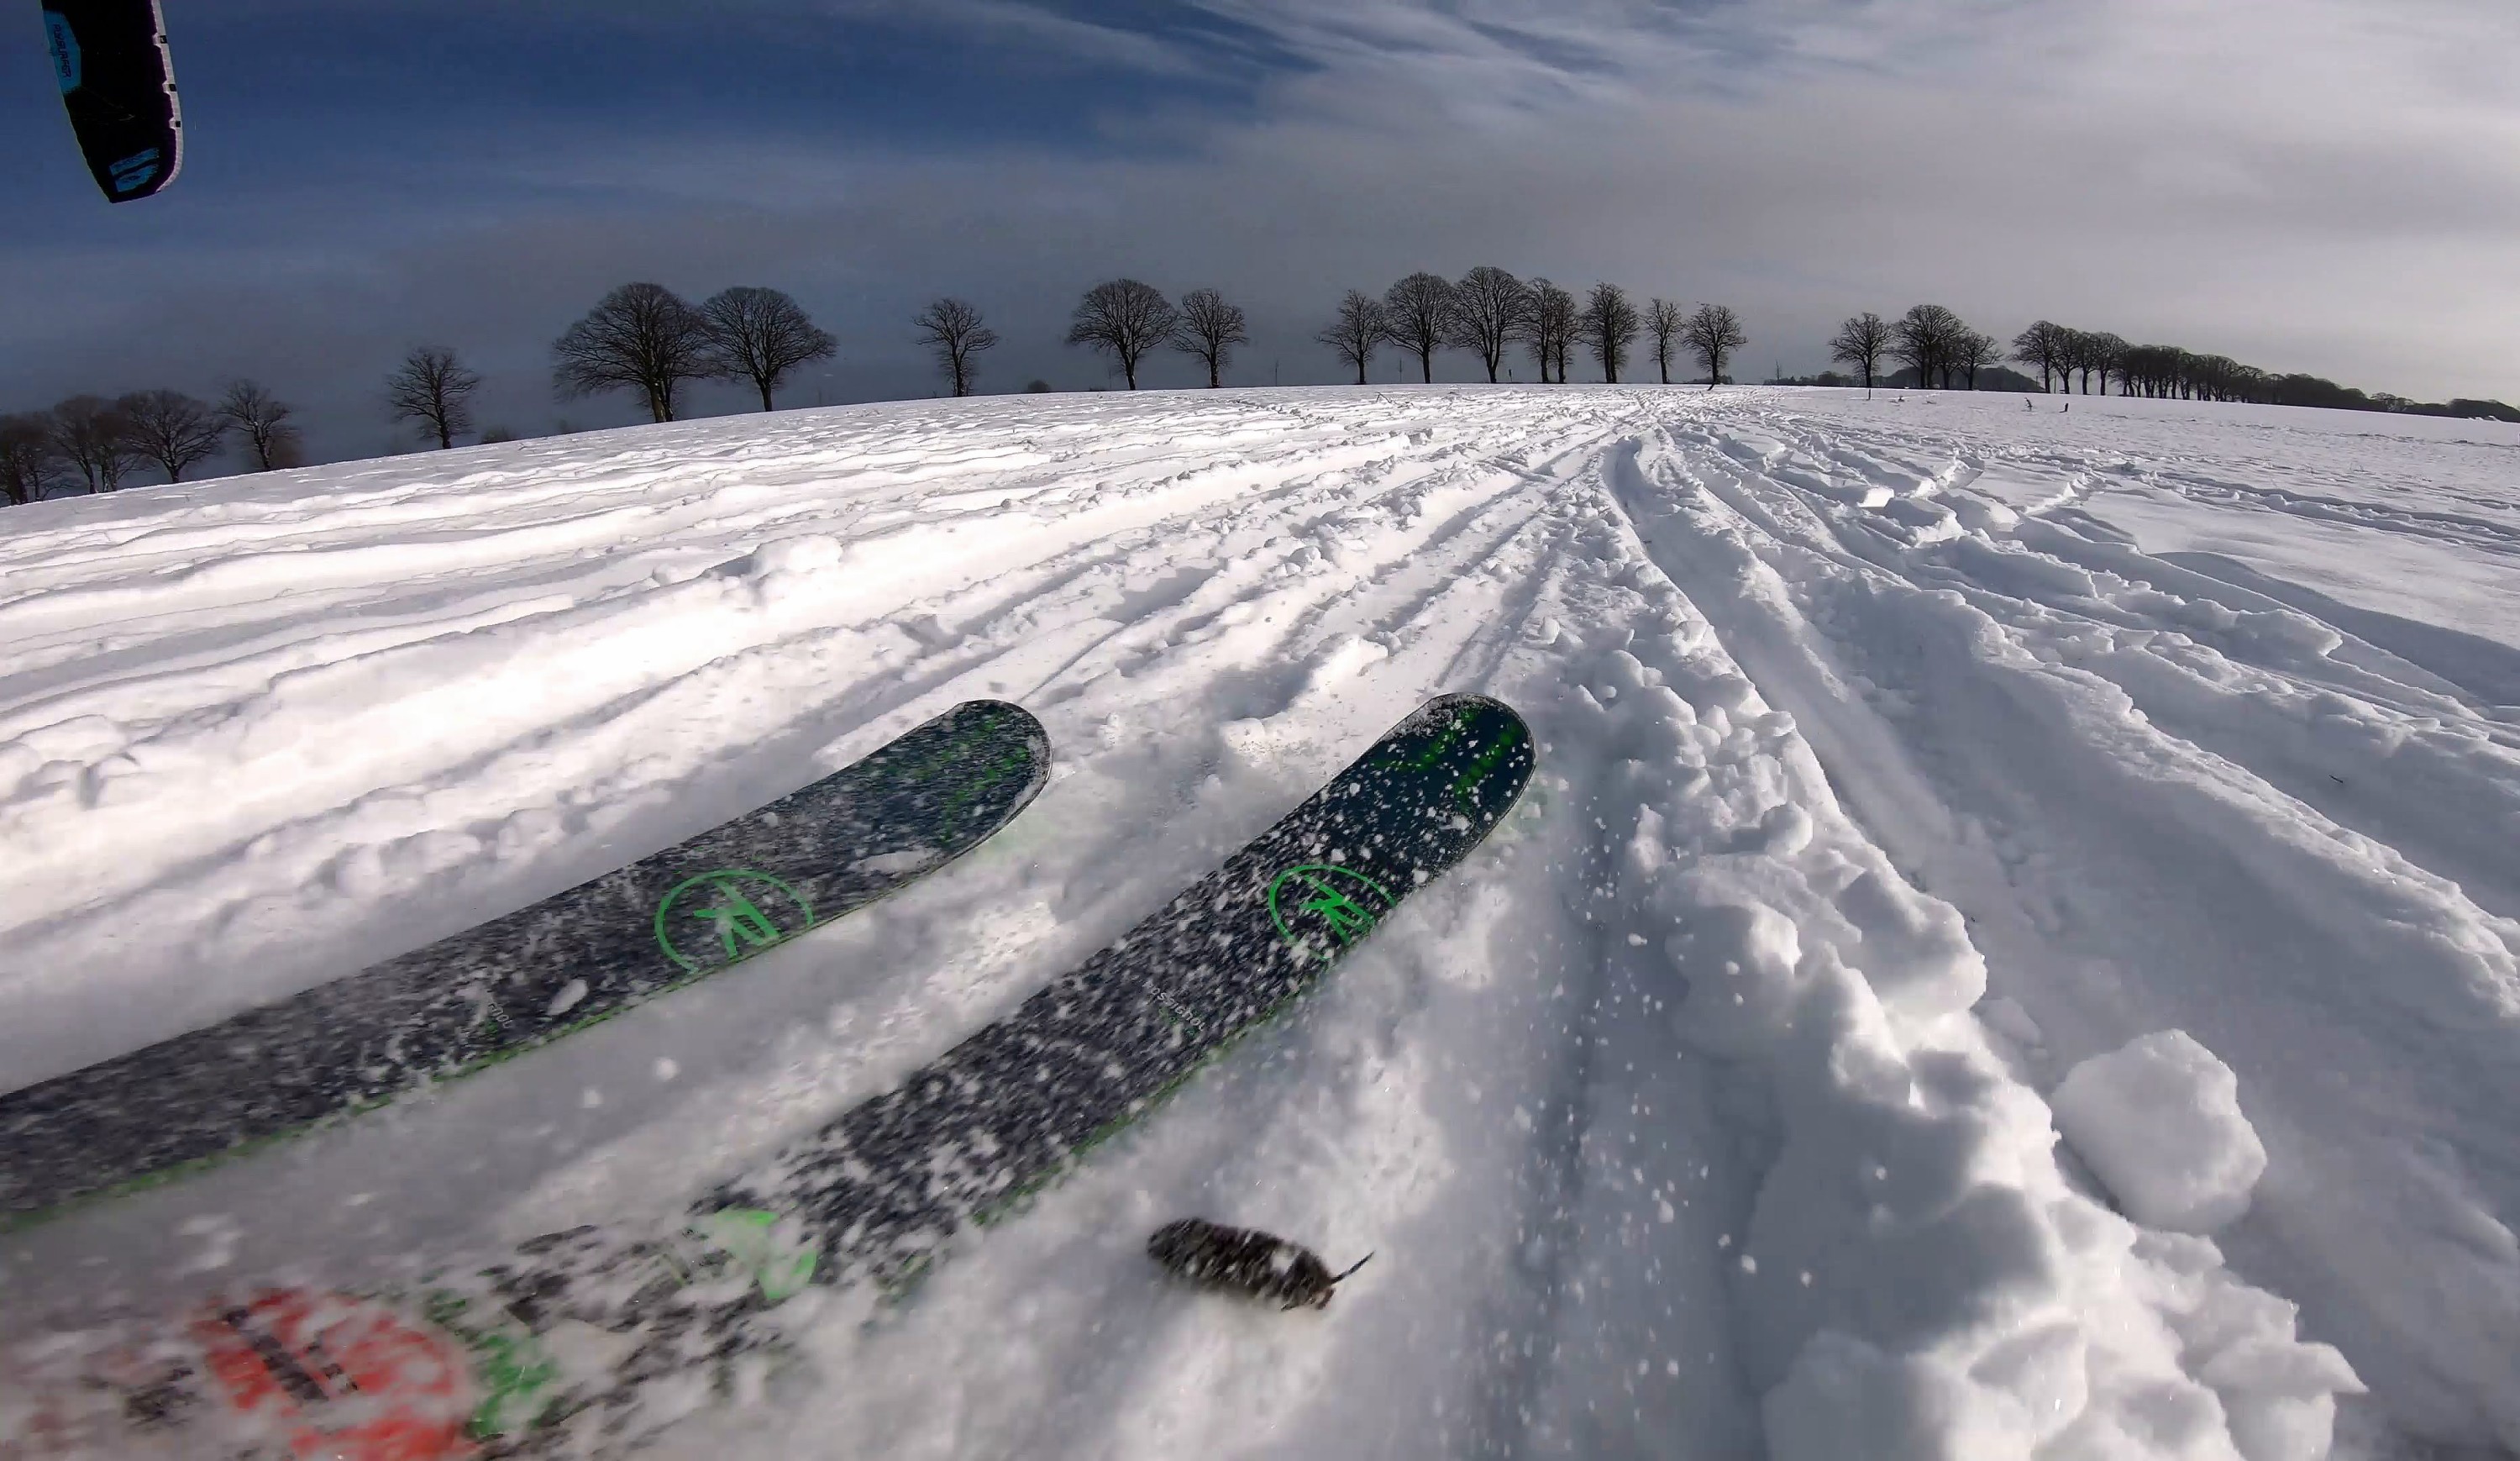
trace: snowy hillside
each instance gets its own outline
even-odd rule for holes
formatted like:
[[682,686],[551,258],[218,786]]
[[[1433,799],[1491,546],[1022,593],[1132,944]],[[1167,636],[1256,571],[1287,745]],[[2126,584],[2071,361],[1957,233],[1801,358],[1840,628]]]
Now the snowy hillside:
[[[1019,700],[1050,729],[1057,778],[1012,829],[912,891],[697,987],[416,1103],[0,1242],[0,1335],[280,1268],[348,1279],[433,1250],[681,1207],[710,1181],[927,1060],[1131,925],[1436,691],[1483,690],[1522,709],[1544,749],[1525,807],[1458,872],[1413,900],[1316,993],[1010,1222],[974,1236],[900,1307],[841,1295],[817,1323],[811,1376],[672,1434],[659,1455],[918,1457],[2247,1457],[2493,1455],[2520,1444],[2520,428],[2184,403],[1799,391],[1434,388],[996,398],[721,419],[44,504],[0,517],[0,1090],[54,1075],[455,932],[759,803],[968,697]],[[1191,1212],[1269,1228],[1366,1268],[1326,1313],[1285,1314],[1171,1288],[1141,1251],[1149,1230]]]

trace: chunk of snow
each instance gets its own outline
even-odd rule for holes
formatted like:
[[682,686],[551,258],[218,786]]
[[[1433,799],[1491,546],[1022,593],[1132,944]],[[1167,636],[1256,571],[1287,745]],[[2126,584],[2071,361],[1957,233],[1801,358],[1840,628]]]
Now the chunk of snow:
[[2210,1233],[2243,1214],[2268,1157],[2237,1100],[2237,1079],[2220,1058],[2181,1029],[2144,1034],[2117,1051],[2084,1060],[2071,1071],[2050,1099],[2058,1128],[2134,1219],[2150,1226],[2194,1233]]
[[922,870],[937,862],[943,855],[939,849],[931,847],[911,847],[863,858],[859,865],[867,870],[884,875],[904,875]]
[[1789,856],[1802,850],[1811,843],[1815,830],[1814,820],[1805,808],[1787,803],[1770,809],[1760,818],[1759,837],[1765,850],[1775,855]]

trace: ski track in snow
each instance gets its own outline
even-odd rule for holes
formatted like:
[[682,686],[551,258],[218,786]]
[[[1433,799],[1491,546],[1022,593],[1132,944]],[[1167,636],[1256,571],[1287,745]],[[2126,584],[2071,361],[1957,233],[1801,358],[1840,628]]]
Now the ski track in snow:
[[[1415,899],[1315,994],[888,1309],[832,1298],[775,1396],[680,1427],[658,1454],[906,1456],[2320,1456],[2414,1457],[2520,1450],[2520,433],[2489,424],[2079,398],[2070,417],[1952,394],[1434,388],[1006,398],[731,418],[156,489],[9,512],[0,552],[0,1089],[30,1083],[461,930],[768,799],[967,697],[1019,699],[1053,733],[1057,779],[1017,824],[955,870],[705,984],[400,1108],[0,1241],[0,1331],[259,1272],[372,1277],[433,1252],[592,1220],[671,1216],[698,1189],[903,1075],[1131,925],[1434,692],[1482,690],[1522,708],[1544,748],[1526,804],[1461,871]],[[2040,1100],[2078,1061],[2176,1027],[2226,1063],[2270,1160],[2247,1215],[2208,1238],[2144,1229],[2115,1212]],[[1363,1270],[1326,1314],[1286,1315],[1171,1289],[1141,1252],[1149,1230],[1191,1212],[1282,1232]]]

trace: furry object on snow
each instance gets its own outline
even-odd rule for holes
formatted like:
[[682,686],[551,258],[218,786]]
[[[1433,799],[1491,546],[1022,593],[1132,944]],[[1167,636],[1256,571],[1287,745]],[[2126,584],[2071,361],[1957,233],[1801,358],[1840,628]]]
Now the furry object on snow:
[[1338,1283],[1362,1267],[1372,1254],[1337,1275],[1311,1250],[1262,1231],[1227,1226],[1192,1216],[1173,1222],[1157,1230],[1148,1240],[1148,1254],[1172,1273],[1207,1288],[1229,1290],[1254,1298],[1280,1301],[1285,1310],[1300,1306],[1327,1307]]

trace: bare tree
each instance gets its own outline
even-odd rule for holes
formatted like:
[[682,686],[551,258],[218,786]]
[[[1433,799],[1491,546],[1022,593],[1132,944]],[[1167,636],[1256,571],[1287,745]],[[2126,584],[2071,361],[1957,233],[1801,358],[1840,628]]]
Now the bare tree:
[[1916,384],[1923,388],[1933,388],[1939,376],[1942,386],[1948,388],[1959,345],[1969,330],[1955,312],[1941,305],[1923,304],[1912,306],[1892,328],[1892,356],[1916,371]]
[[293,409],[282,402],[261,386],[247,379],[231,383],[217,410],[233,430],[242,435],[258,472],[297,466],[303,464],[302,434],[289,421]]
[[773,394],[787,373],[800,365],[832,357],[837,345],[832,336],[815,326],[806,311],[782,291],[763,287],[737,286],[726,289],[698,305],[698,315],[724,374],[748,379],[757,388],[764,411],[774,410]]
[[22,505],[43,498],[58,479],[62,462],[48,419],[41,414],[26,413],[0,417],[0,492],[12,505]]
[[1709,391],[1724,379],[1724,360],[1731,352],[1748,343],[1746,332],[1734,311],[1724,305],[1700,304],[1690,315],[1684,329],[1686,342],[1707,371]]
[[1857,367],[1868,395],[1872,390],[1883,355],[1889,351],[1893,343],[1893,327],[1876,313],[1868,311],[1846,319],[1830,342],[1833,361]]
[[[2082,374],[2085,392],[2089,393],[2092,374],[2099,375],[2099,394],[2107,394],[2109,377],[2115,373],[2122,377],[2125,357],[2133,347],[2123,338],[2108,332],[2077,332],[2075,336],[2075,364]],[[2234,370],[2245,369],[2224,357],[2213,357]]]
[[654,422],[674,421],[679,391],[688,383],[723,377],[727,367],[712,343],[706,323],[687,302],[659,284],[641,282],[617,287],[553,344],[556,392],[564,400],[614,389],[640,390]]
[[1179,310],[1154,287],[1124,277],[1097,285],[1086,293],[1073,314],[1066,343],[1085,344],[1109,354],[1122,371],[1128,389],[1136,389],[1139,364],[1146,354],[1173,338],[1180,324]]
[[1591,347],[1607,384],[1616,384],[1631,347],[1642,326],[1639,312],[1620,287],[1600,282],[1591,289],[1586,305],[1575,321],[1575,337]]
[[112,403],[95,395],[77,395],[58,403],[48,415],[52,444],[59,457],[78,472],[89,493],[117,490],[124,476],[142,459],[130,435],[130,424]]
[[2043,319],[2024,330],[2013,339],[2011,359],[2019,363],[2036,365],[2040,368],[2043,393],[2051,391],[2050,377],[2063,371],[2072,331]]
[[2093,364],[2095,338],[2091,332],[2070,328],[2063,331],[2060,364],[2065,392],[2075,392],[2075,378],[2078,372],[2081,379],[2081,393],[2088,394]]
[[1332,347],[1342,359],[1357,371],[1357,385],[1367,385],[1367,372],[1374,349],[1390,338],[1384,303],[1361,291],[1349,290],[1341,301],[1334,323],[1315,336],[1318,341]]
[[1686,326],[1686,315],[1679,303],[1656,297],[1650,299],[1645,315],[1645,327],[1654,342],[1654,355],[1661,385],[1671,385],[1670,372],[1676,345],[1682,342]]
[[228,423],[206,403],[184,393],[165,388],[125,394],[115,404],[128,425],[134,450],[162,469],[169,483],[180,480],[182,472],[213,456],[223,448]]
[[2002,345],[1998,340],[1972,329],[1962,331],[1954,350],[1953,362],[1963,376],[1966,390],[1977,389],[1977,376],[1980,370],[2000,363],[2002,358]]
[[1230,362],[1232,346],[1249,342],[1243,310],[1226,301],[1217,290],[1203,288],[1187,292],[1180,303],[1181,322],[1174,341],[1175,348],[1199,358],[1206,366],[1210,388],[1221,387],[1221,373]]
[[1421,383],[1431,384],[1432,355],[1448,342],[1454,309],[1454,285],[1441,276],[1421,270],[1393,283],[1382,297],[1389,342],[1420,359]]
[[1510,273],[1495,266],[1476,266],[1453,287],[1452,308],[1445,344],[1476,353],[1485,365],[1491,385],[1498,382],[1505,357],[1511,343],[1523,337],[1532,303],[1530,288]]
[[453,447],[455,437],[473,429],[470,397],[480,383],[478,376],[461,364],[452,350],[441,346],[421,346],[412,350],[387,384],[387,406],[393,419],[419,422],[424,433],[434,437],[440,450]]
[[1525,319],[1524,338],[1541,372],[1542,384],[1552,383],[1566,384],[1567,360],[1573,342],[1577,312],[1576,301],[1571,294],[1543,277],[1530,281],[1530,307]]
[[999,344],[999,337],[983,325],[979,310],[966,300],[948,297],[934,300],[914,319],[923,340],[934,350],[937,363],[951,385],[954,397],[969,396],[976,365],[973,357]]

